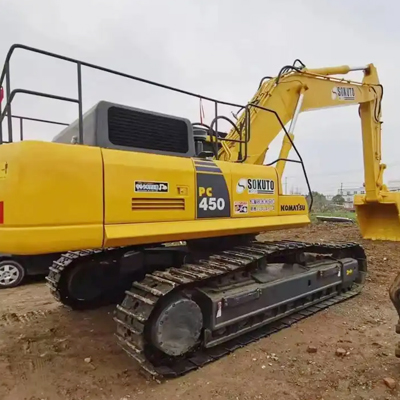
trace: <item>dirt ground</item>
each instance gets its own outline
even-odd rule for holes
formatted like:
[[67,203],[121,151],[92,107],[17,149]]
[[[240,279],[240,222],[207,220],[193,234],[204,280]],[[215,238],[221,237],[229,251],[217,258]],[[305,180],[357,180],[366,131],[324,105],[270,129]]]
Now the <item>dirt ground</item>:
[[[226,399],[329,400],[333,399],[382,400],[400,398],[400,360],[394,357],[394,346],[397,339],[394,328],[397,321],[396,314],[388,298],[388,285],[400,269],[398,263],[400,248],[398,243],[362,241],[355,225],[320,224],[297,230],[277,232],[267,237],[312,241],[331,240],[348,240],[362,243],[369,257],[369,275],[366,287],[361,295],[308,318],[287,329],[247,346],[220,360],[182,377],[159,384],[145,380],[125,353],[116,345],[112,315],[113,307],[87,312],[69,311],[54,301],[44,283],[38,282],[0,292],[0,399],[5,400],[115,400],[145,399],[150,400],[173,399]],[[397,385],[393,390],[384,384],[384,378],[393,378]],[[343,358],[335,355],[339,347],[347,351]],[[318,351],[311,353],[306,350],[313,345]]]

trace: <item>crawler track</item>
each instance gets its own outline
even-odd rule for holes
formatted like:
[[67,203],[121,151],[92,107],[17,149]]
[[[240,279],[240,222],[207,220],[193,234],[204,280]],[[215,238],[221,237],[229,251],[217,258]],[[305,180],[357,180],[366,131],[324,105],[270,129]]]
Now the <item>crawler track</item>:
[[104,296],[92,302],[80,302],[69,296],[66,286],[66,273],[74,267],[75,265],[83,263],[101,263],[110,265],[116,262],[127,250],[126,248],[110,248],[108,249],[93,249],[77,251],[73,251],[63,254],[61,258],[53,262],[52,266],[49,269],[49,273],[46,279],[51,292],[54,297],[65,305],[74,309],[83,309],[96,308],[113,302],[115,296],[107,296],[108,293]]
[[[309,243],[283,241],[279,242],[254,242],[248,246],[239,246],[212,256],[203,261],[149,274],[140,282],[134,282],[131,289],[127,291],[124,301],[117,307],[114,320],[117,324],[117,340],[122,349],[138,363],[144,373],[158,380],[163,378],[180,376],[216,360],[237,349],[266,336],[290,326],[294,323],[332,305],[353,297],[361,291],[366,271],[365,253],[359,245],[354,243],[335,244]],[[240,270],[249,269],[264,257],[267,262],[274,257],[288,255],[303,251],[325,254],[341,251],[358,260],[361,276],[358,283],[354,283],[352,287],[345,291],[338,286],[335,291],[321,291],[305,298],[302,304],[291,309],[279,308],[273,318],[248,317],[245,331],[239,335],[244,329],[237,327],[238,336],[232,335],[232,329],[227,337],[220,337],[221,344],[206,348],[200,343],[192,352],[180,357],[169,357],[152,346],[146,339],[146,326],[151,323],[152,312],[165,297],[174,291],[179,291],[192,287],[197,287]]]

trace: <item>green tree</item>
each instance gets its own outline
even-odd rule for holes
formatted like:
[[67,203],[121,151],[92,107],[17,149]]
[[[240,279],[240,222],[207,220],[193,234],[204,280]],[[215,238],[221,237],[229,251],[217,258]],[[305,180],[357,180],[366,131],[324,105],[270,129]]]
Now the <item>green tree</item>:
[[[318,192],[312,191],[313,203],[313,209],[316,211],[324,211],[324,210],[328,204],[328,202],[325,196],[322,194]],[[307,199],[309,203],[310,200],[309,195],[307,195]]]
[[336,195],[332,198],[332,202],[339,205],[343,205],[345,201],[345,200],[342,195],[338,194]]

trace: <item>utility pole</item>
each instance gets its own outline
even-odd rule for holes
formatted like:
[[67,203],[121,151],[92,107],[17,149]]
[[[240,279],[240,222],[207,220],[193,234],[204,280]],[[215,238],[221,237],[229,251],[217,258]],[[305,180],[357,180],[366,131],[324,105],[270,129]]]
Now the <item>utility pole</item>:
[[342,197],[343,195],[343,183],[341,183],[340,194]]

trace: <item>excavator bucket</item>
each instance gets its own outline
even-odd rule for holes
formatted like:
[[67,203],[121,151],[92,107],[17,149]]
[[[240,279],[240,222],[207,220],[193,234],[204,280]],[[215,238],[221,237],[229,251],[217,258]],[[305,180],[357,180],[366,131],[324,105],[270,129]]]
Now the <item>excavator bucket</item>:
[[396,241],[400,241],[400,193],[391,192],[382,193],[382,200],[375,202],[366,202],[365,196],[358,196],[353,200],[356,208],[357,217],[362,237],[366,239]]

